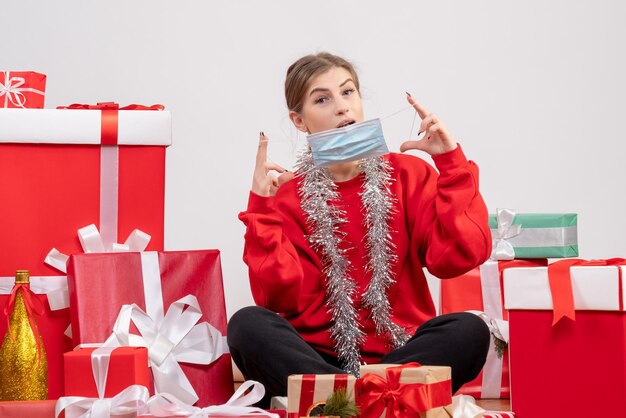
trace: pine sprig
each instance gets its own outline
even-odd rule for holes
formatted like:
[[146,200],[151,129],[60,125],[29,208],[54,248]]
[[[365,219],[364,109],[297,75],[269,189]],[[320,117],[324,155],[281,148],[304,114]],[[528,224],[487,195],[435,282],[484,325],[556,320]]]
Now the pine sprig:
[[359,409],[355,402],[350,399],[347,394],[346,389],[338,389],[331,394],[327,399],[322,413],[327,416],[338,416],[342,418],[353,417],[359,415]]
[[508,347],[508,343],[498,338],[494,335],[493,334],[494,342],[494,346],[497,356],[498,359],[501,359],[503,357],[505,349]]

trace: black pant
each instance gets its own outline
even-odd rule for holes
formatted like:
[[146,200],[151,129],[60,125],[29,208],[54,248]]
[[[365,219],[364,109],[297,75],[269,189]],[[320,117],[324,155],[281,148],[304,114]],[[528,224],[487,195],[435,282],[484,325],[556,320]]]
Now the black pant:
[[[285,396],[287,392],[287,377],[292,374],[345,374],[336,358],[325,353],[318,352],[305,342],[289,322],[272,311],[259,307],[246,307],[235,313],[229,321],[227,337],[232,357],[246,379],[252,379],[263,383],[266,388],[266,396],[260,405],[267,407],[272,396]],[[379,363],[403,364],[415,361],[427,365],[437,365],[450,366],[452,370],[452,389],[455,393],[463,384],[472,380],[477,376],[484,365],[489,346],[490,333],[485,323],[475,315],[468,313],[454,313],[433,318],[422,325],[405,345],[383,356]]]

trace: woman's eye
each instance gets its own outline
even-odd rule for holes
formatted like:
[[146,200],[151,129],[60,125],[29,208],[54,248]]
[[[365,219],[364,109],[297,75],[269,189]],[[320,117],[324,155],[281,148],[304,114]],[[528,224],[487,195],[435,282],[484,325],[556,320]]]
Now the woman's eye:
[[319,103],[322,104],[328,101],[328,98],[323,96],[321,96],[315,99],[315,103]]
[[343,94],[346,96],[351,95],[353,92],[354,94],[355,89],[351,88],[347,88],[349,89],[344,90]]

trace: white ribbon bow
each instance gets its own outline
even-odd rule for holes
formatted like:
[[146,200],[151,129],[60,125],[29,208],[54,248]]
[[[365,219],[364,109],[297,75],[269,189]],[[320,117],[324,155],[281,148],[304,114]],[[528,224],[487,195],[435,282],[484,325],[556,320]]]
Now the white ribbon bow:
[[475,400],[472,396],[464,395],[453,396],[453,418],[482,418],[485,414],[489,414],[489,416],[506,418],[515,416],[511,411],[488,411],[476,405]]
[[[272,418],[278,418],[278,415],[266,411],[259,408],[249,406],[263,399],[265,392],[264,386],[260,383],[255,381],[250,380],[244,382],[227,402],[221,405],[205,407],[205,408],[194,407],[183,402],[171,394],[165,393],[161,393],[154,396],[148,401],[148,407],[151,414],[156,417],[175,416],[183,416],[191,418],[204,418],[216,415],[225,416],[238,416],[252,414],[266,416]],[[244,393],[251,388],[249,393]]]
[[[114,243],[110,248],[106,248],[97,227],[93,223],[78,230],[79,239],[84,252],[85,253],[120,252],[143,252],[151,240],[151,236],[140,230],[136,229],[130,234],[124,244]],[[45,263],[65,273],[67,272],[67,266],[68,256],[60,252],[54,247],[48,254],[45,259]]]
[[[97,227],[93,224],[82,228],[77,231],[82,248],[85,253],[107,252],[107,251]],[[151,238],[151,236],[136,228],[129,236],[124,244],[120,244],[114,243],[108,251],[113,252],[124,252],[135,251],[140,252],[145,250]],[[69,256],[60,252],[56,248],[52,248],[45,258],[44,263],[64,273],[67,273],[67,264]],[[52,308],[54,302],[57,310],[69,307],[69,295],[66,280],[65,287],[48,296]],[[65,335],[71,338],[71,323],[66,330]]]
[[55,416],[58,417],[61,412],[65,411],[65,418],[109,418],[114,415],[118,415],[134,413],[138,415],[146,412],[149,395],[146,387],[138,385],[132,385],[127,388],[112,398],[90,398],[75,396],[63,397],[58,400],[55,407]]
[[22,77],[10,77],[10,72],[4,72],[5,80],[4,84],[0,82],[0,97],[5,96],[3,107],[7,107],[9,101],[15,106],[23,108],[26,102],[26,96],[21,92],[33,92],[37,94],[44,95],[44,92],[32,88],[24,87],[20,87],[25,83],[25,79]]
[[[192,404],[198,400],[198,396],[180,366],[179,362],[208,365],[228,351],[226,339],[219,331],[206,322],[197,323],[203,314],[194,295],[188,295],[171,304],[163,320],[153,319],[135,304],[122,306],[111,335],[103,345],[108,346],[142,346],[148,348],[149,360],[153,372],[156,391],[174,394],[185,403]],[[131,322],[135,325],[140,335],[132,334],[130,330]]]
[[495,260],[511,260],[515,258],[515,253],[513,245],[508,242],[508,239],[515,237],[521,233],[521,225],[512,223],[516,214],[514,210],[505,209],[497,209],[496,217],[497,221],[497,233],[493,240],[492,251],[491,258]]

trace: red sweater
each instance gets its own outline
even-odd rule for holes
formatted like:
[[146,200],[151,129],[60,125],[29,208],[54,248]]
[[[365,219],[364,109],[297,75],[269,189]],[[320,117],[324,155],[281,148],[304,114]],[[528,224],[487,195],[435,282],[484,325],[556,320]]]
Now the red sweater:
[[[425,266],[436,277],[447,278],[462,274],[485,261],[491,252],[491,239],[486,208],[478,189],[478,167],[466,158],[459,145],[454,151],[432,157],[440,174],[424,161],[414,156],[392,153],[386,156],[393,168],[390,189],[397,200],[396,209],[390,225],[398,259],[393,268],[396,282],[388,292],[394,322],[405,327],[411,335],[425,321],[435,316],[435,308],[421,267]],[[334,344],[330,337],[331,315],[325,301],[325,278],[321,272],[321,256],[311,248],[306,237],[310,233],[305,214],[301,208],[298,190],[301,179],[297,177],[281,186],[274,197],[262,197],[250,192],[247,211],[240,213],[239,218],[246,226],[244,260],[248,266],[252,293],[256,303],[283,315],[309,344],[321,351],[334,354]],[[362,173],[353,179],[337,183],[341,199],[336,203],[344,210],[349,221],[342,225],[345,246],[351,266],[350,275],[359,284],[355,303],[366,338],[361,350],[362,359],[368,363],[376,363],[389,349],[386,339],[375,335],[374,323],[369,317],[369,312],[361,307],[361,297],[371,277],[364,268],[368,258],[364,243],[365,231],[363,210],[359,194],[365,180]]]

